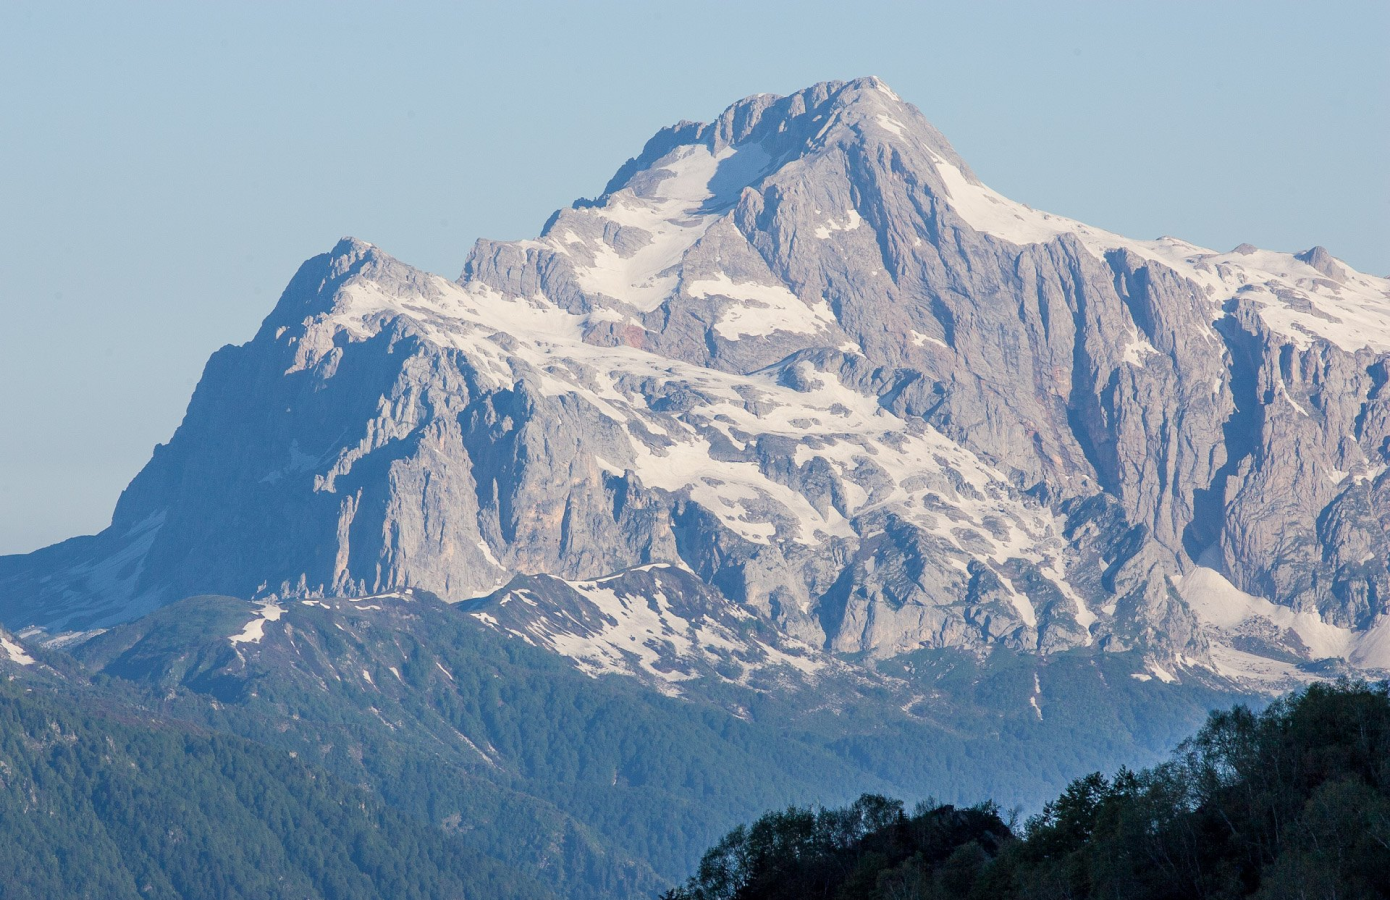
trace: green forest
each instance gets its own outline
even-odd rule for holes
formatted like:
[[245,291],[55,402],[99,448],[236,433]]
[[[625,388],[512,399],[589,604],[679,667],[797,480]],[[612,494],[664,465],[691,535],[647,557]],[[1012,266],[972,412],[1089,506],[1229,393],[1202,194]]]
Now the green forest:
[[364,791],[304,765],[292,756],[237,738],[162,723],[116,718],[0,681],[0,849],[0,895],[7,900],[70,898],[248,898],[288,897],[333,900],[386,897],[413,900],[440,898],[537,898],[551,896],[527,878],[458,845],[441,830],[394,812]]
[[[227,598],[192,598],[110,630],[67,652],[32,647],[35,665],[10,665],[0,691],[0,879],[3,897],[651,898],[702,866],[672,897],[1023,897],[1270,896],[1265,868],[1276,865],[1357,884],[1355,872],[1287,856],[1289,810],[1279,809],[1276,853],[1254,867],[1179,855],[1196,833],[1202,853],[1237,839],[1197,831],[1236,821],[1239,840],[1265,840],[1231,809],[1210,804],[1278,749],[1303,766],[1306,753],[1275,742],[1302,703],[1327,708],[1308,739],[1363,734],[1372,762],[1386,757],[1385,689],[1350,685],[1310,691],[1264,712],[1221,712],[1164,764],[1166,750],[1201,727],[1207,710],[1233,701],[1208,689],[1141,682],[1128,676],[1138,662],[1121,654],[1058,654],[1041,663],[1001,651],[984,660],[916,652],[891,663],[907,694],[826,677],[811,690],[767,693],[716,682],[685,682],[682,697],[666,697],[625,676],[590,678],[554,655],[490,631],[441,601],[294,604],[260,643],[244,648],[226,640],[245,625],[248,603]],[[1332,761],[1360,779],[1320,779],[1301,794],[1280,782],[1267,790],[1313,803],[1309,829],[1338,797],[1370,810],[1355,839],[1383,836],[1383,771]],[[1162,875],[1149,895],[1136,884],[1155,870],[1139,852],[1166,854],[1217,886],[1196,891],[1176,876]],[[1078,773],[1124,761],[1138,770],[1081,779],[1044,807]],[[967,806],[980,796],[1042,812],[1025,823],[993,805]],[[1165,844],[1137,849],[1123,843],[1156,821]],[[883,796],[934,795],[945,800],[908,810]],[[796,803],[722,839],[730,826]]]
[[1073,776],[1111,761],[1151,764],[1230,698],[1196,685],[1149,684],[1128,677],[1141,662],[1121,654],[1056,654],[1044,662],[1001,650],[983,661],[958,654],[917,652],[883,664],[902,692],[826,675],[811,688],[762,692],[709,679],[684,682],[681,697],[668,697],[624,675],[590,678],[556,655],[488,629],[452,605],[422,597],[408,601],[293,603],[261,643],[235,648],[225,637],[241,630],[249,614],[247,601],[206,596],[180,601],[89,640],[62,657],[78,670],[60,694],[95,695],[146,714],[241,738],[305,761],[369,792],[410,819],[442,828],[460,845],[534,877],[557,896],[586,900],[652,897],[693,870],[704,850],[733,825],[788,803],[842,805],[864,791],[961,801],[984,795],[1037,808]]
[[813,897],[840,900],[971,900],[978,898],[1173,900],[1242,898],[1367,900],[1390,897],[1390,696],[1385,685],[1343,681],[1309,686],[1256,714],[1242,706],[1211,714],[1205,726],[1159,765],[1139,771],[1120,770],[1110,779],[1097,772],[1074,781],[1039,813],[1019,824],[989,801],[966,809],[926,802],[908,814],[901,802],[870,794],[841,809],[789,807],[732,831],[704,856],[695,877],[664,895],[665,900],[789,900]]

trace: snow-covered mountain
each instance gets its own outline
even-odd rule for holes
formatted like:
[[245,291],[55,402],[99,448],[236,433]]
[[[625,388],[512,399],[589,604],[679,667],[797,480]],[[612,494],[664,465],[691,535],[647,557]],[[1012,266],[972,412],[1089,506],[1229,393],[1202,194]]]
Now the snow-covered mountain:
[[[123,494],[107,531],[0,561],[0,622],[58,632],[104,627],[197,592],[254,597],[361,596],[410,588],[472,603],[474,615],[598,670],[621,666],[671,677],[739,657],[807,670],[843,653],[883,658],[923,647],[1142,650],[1149,664],[1139,677],[1180,678],[1183,669],[1273,684],[1339,665],[1390,669],[1390,393],[1390,281],[1356,273],[1320,248],[1292,255],[1242,246],[1223,254],[1170,238],[1134,241],[1012,202],[986,187],[919,112],[874,78],[740,100],[711,124],[683,123],[659,132],[598,197],[555,213],[536,240],[477,243],[456,282],[412,268],[352,238],[303,265],[253,340],[214,354],[180,427]],[[749,638],[744,620],[771,630],[768,640]]]

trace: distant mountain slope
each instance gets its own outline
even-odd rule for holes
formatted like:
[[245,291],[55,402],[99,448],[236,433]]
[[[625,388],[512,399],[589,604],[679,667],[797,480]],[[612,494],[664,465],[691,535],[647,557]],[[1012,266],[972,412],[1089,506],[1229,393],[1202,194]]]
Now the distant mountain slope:
[[461,846],[441,831],[392,811],[368,793],[300,763],[288,755],[233,737],[188,730],[185,726],[100,713],[48,691],[25,690],[16,682],[0,685],[0,879],[6,900],[77,898],[333,898],[545,898],[553,896],[528,876]]
[[1221,254],[1169,238],[1136,242],[1011,202],[986,188],[922,115],[874,78],[740,100],[712,123],[668,127],[618,171],[602,196],[556,213],[537,240],[477,243],[457,284],[411,268],[354,239],[304,264],[252,341],[214,354],[179,429],[124,492],[107,531],[0,562],[0,621],[57,632],[111,625],[197,592],[255,596],[365,595],[416,587],[456,601],[490,594],[520,574],[586,583],[657,562],[685,568],[732,606],[807,646],[882,659],[924,648],[1047,653],[1089,647],[1141,653],[1145,678],[1222,677],[1269,688],[1335,665],[1390,668],[1390,392],[1390,282],[1354,272],[1319,247],[1295,256],[1243,247]]
[[259,603],[212,597],[183,600],[70,648],[100,688],[139,710],[242,736],[325,767],[349,783],[367,785],[388,804],[453,833],[464,846],[534,875],[561,896],[596,900],[648,895],[688,874],[703,849],[736,822],[785,803],[844,802],[866,789],[957,800],[986,794],[1034,806],[1078,773],[1120,761],[1137,766],[1155,759],[1230,694],[1126,677],[1138,663],[1133,654],[1102,654],[1092,648],[1040,658],[1001,648],[984,662],[957,651],[922,651],[884,663],[884,672],[820,660],[813,671],[748,658],[744,681],[718,657],[663,684],[674,698],[623,675],[586,675],[549,650],[499,633],[465,609],[421,594]]

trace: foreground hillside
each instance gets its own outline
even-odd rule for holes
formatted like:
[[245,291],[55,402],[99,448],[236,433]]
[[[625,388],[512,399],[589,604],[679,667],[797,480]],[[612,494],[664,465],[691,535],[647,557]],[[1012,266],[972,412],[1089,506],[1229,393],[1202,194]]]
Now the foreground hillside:
[[1185,900],[1189,898],[1335,898],[1355,900],[1390,897],[1390,700],[1386,685],[1342,682],[1333,686],[1318,683],[1256,715],[1242,707],[1212,715],[1207,724],[1163,765],[1137,772],[1122,769],[1110,780],[1097,773],[1078,780],[1016,834],[990,802],[966,809],[924,803],[909,817],[899,802],[868,795],[843,810],[789,809],[732,832],[704,857],[697,877],[666,895],[667,900],[766,900],[817,897],[857,900],[907,900],[911,898],[1125,898],[1129,900]]

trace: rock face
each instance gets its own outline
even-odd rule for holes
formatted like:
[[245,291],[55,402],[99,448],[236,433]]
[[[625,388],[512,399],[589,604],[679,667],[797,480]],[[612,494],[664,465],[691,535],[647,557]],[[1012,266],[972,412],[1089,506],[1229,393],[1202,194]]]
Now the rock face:
[[683,569],[696,608],[716,597],[795,641],[832,651],[887,656],[922,647],[1009,648],[1046,653],[1083,645],[1146,650],[1161,673],[1190,664],[1241,677],[1332,656],[1363,666],[1390,666],[1390,476],[1390,282],[1356,273],[1319,247],[1296,256],[1245,247],[1219,254],[1172,238],[1137,242],[1017,204],[986,188],[921,114],[873,78],[736,102],[714,122],[663,129],[596,198],[555,213],[537,240],[477,243],[457,282],[415,270],[351,238],[305,263],[253,340],[214,354],[179,429],[124,492],[107,531],[0,561],[0,621],[56,631],[100,627],[190,594],[351,596],[412,588],[459,600],[491,594],[518,574],[586,583],[654,563]]

